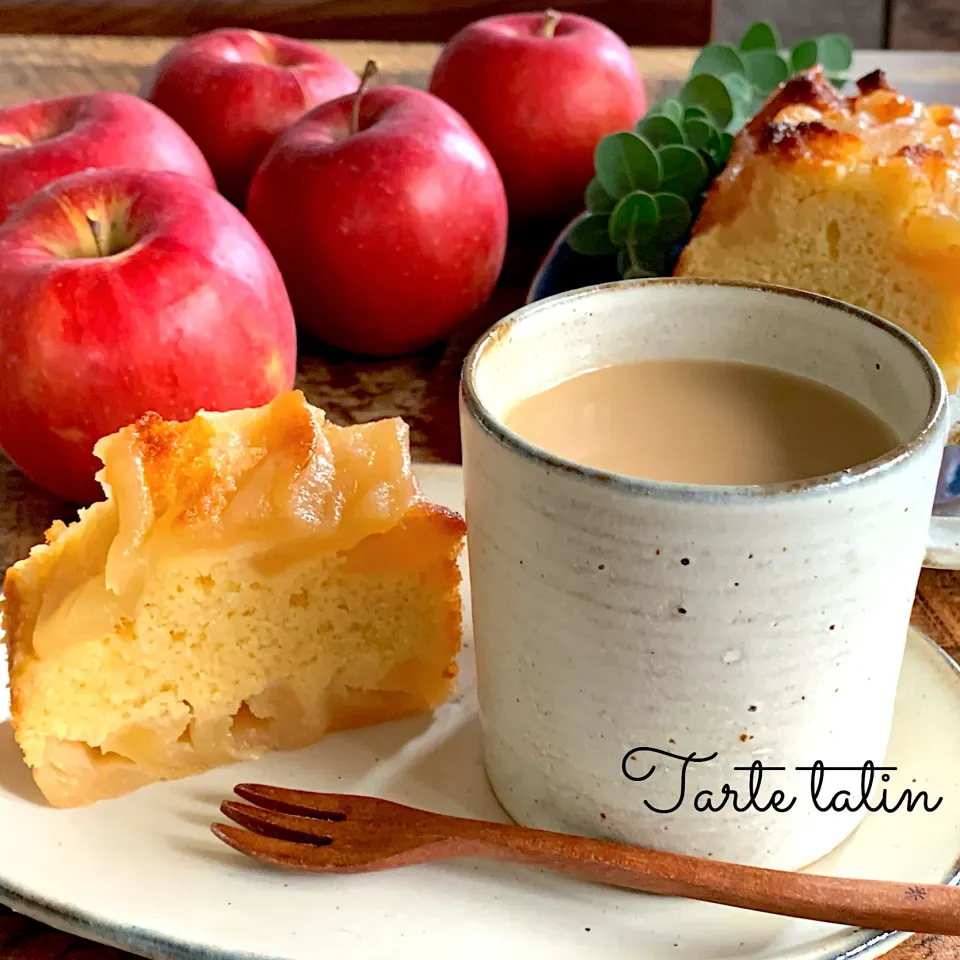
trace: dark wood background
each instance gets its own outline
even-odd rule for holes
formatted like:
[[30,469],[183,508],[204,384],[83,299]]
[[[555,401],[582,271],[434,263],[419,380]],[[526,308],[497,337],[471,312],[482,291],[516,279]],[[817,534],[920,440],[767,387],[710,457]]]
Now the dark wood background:
[[[539,9],[539,0],[381,0],[0,0],[0,34],[108,34],[128,36],[182,36],[227,26],[255,28],[304,38],[442,42],[462,27],[483,16]],[[712,0],[571,0],[557,4],[563,11],[586,14],[608,25],[632,45],[701,46],[711,38]]]
[[891,0],[889,25],[890,47],[898,49],[960,50],[960,2],[956,0]]
[[[304,38],[443,42],[463,26],[480,17],[539,8],[540,0],[0,0],[0,34],[52,34],[142,36],[185,36],[224,26],[245,26]],[[777,24],[787,42],[818,33],[841,31],[850,36],[859,48],[876,49],[960,50],[960,0],[813,0],[807,4],[795,0],[570,0],[556,4],[562,11],[586,14],[607,24],[633,46],[700,46],[712,39],[734,40],[751,21],[766,17]]]

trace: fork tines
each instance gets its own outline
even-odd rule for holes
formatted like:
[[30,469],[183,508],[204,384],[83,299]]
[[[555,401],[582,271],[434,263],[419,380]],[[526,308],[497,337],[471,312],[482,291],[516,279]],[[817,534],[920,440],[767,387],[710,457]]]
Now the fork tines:
[[250,803],[227,800],[221,806],[221,812],[238,826],[220,823],[211,825],[214,835],[242,854],[276,866],[322,873],[358,872],[376,868],[400,818],[412,812],[401,805],[371,797],[319,793],[246,783],[235,787],[236,794]]
[[349,795],[320,793],[279,787],[261,784],[242,783],[235,786],[235,794],[263,809],[325,820],[342,821],[351,815],[355,800],[364,800],[369,798],[355,798]]

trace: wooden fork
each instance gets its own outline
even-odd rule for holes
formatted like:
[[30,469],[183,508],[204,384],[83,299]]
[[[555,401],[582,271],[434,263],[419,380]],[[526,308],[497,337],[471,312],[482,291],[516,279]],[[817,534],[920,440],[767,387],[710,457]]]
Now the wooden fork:
[[256,784],[239,784],[234,791],[253,805],[226,800],[220,810],[238,825],[213,824],[213,834],[240,852],[268,864],[300,871],[333,874],[371,872],[450,858],[473,857],[513,861],[572,875],[588,880],[646,892],[706,901],[775,914],[877,930],[960,935],[960,888],[948,885],[848,879],[766,869],[656,851],[605,840],[574,836],[518,826],[442,815],[371,797],[307,792]]

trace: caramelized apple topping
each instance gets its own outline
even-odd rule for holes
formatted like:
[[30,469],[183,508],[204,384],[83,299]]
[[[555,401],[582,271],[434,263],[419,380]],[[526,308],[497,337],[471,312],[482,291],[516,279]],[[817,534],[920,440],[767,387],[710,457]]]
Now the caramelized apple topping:
[[106,583],[120,595],[149,561],[149,542],[175,536],[181,548],[220,549],[242,541],[258,552],[278,541],[309,541],[310,550],[347,550],[365,537],[393,527],[418,496],[409,459],[406,424],[395,418],[344,429],[332,424],[297,391],[291,391],[261,409],[202,414],[184,423],[164,421],[152,413],[98,443],[95,451],[105,464],[98,477],[118,513],[118,533],[109,550]]
[[167,422],[152,413],[98,442],[95,451],[105,465],[98,475],[108,499],[89,509],[103,514],[98,524],[84,527],[97,536],[83,547],[84,569],[52,575],[35,629],[34,643],[39,650],[73,635],[81,617],[86,628],[109,632],[121,617],[133,617],[149,575],[161,558],[174,552],[214,552],[219,556],[247,557],[275,571],[306,558],[348,550],[366,538],[393,529],[420,497],[411,470],[406,424],[398,418],[343,428],[330,423],[295,390],[258,409],[199,414],[188,422]]

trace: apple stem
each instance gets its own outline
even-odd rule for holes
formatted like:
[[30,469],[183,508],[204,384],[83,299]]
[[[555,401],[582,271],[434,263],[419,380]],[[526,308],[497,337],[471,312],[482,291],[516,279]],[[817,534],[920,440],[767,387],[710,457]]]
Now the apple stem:
[[380,70],[375,60],[369,60],[366,64],[362,73],[359,85],[353,100],[350,121],[350,134],[356,134],[359,130],[359,122],[360,108],[363,95],[371,82]]
[[92,210],[87,211],[85,215],[91,232],[98,255],[102,257],[107,255],[104,243],[103,230],[103,226],[98,213]]
[[556,29],[561,19],[561,14],[555,10],[548,8],[545,12],[544,19],[539,30],[539,36],[550,38],[553,37]]

